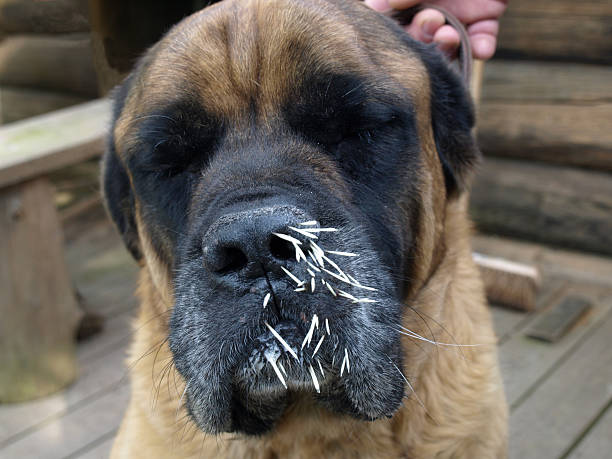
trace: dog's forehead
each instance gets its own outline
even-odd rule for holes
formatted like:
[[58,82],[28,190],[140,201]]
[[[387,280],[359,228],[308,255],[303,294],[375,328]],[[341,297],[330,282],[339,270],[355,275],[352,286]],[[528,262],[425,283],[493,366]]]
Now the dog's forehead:
[[[387,20],[356,1],[297,0],[229,0],[205,9],[189,17],[172,29],[160,43],[153,48],[143,65],[132,95],[127,102],[129,116],[137,116],[154,111],[174,100],[186,99],[199,100],[209,113],[223,119],[238,120],[256,107],[259,116],[272,116],[301,88],[306,77],[313,74],[350,74],[368,82],[370,86],[382,85],[392,80],[406,89],[418,106],[428,86],[427,72],[417,53],[410,50],[389,27]],[[123,117],[115,128],[119,138],[132,121]]]

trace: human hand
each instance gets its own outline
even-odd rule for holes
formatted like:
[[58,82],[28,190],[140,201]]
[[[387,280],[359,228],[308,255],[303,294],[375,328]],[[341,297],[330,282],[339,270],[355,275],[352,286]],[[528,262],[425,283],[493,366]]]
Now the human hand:
[[[508,0],[427,0],[429,4],[434,4],[444,8],[455,15],[466,27],[472,48],[473,58],[486,60],[492,57],[495,51],[499,24],[498,20],[506,8]],[[424,9],[415,15],[410,25],[406,26],[406,31],[417,40],[427,43],[434,42],[446,54],[451,56],[455,54],[460,44],[460,38],[458,33],[451,25],[446,25],[444,15],[439,11],[432,9]],[[419,0],[365,0],[365,4],[377,11],[384,11],[390,9],[405,9],[423,2]]]

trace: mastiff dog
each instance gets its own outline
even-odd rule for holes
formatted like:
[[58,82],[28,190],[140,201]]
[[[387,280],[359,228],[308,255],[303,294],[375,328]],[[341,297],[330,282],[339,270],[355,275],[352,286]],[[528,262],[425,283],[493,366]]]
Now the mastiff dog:
[[142,57],[131,74],[115,93],[114,115],[102,173],[105,204],[127,247],[141,267],[138,294],[141,303],[131,347],[131,398],[111,454],[116,458],[224,457],[237,458],[505,458],[507,414],[491,322],[478,272],[472,260],[466,200],[471,174],[480,154],[472,135],[474,116],[468,93],[458,76],[436,49],[413,41],[396,23],[355,0],[226,0],[183,19]]

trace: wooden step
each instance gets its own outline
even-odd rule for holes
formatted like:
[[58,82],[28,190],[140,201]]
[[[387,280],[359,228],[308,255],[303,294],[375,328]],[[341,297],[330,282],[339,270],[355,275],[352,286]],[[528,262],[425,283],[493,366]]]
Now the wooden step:
[[612,255],[612,174],[601,172],[579,170],[565,167],[488,157],[478,172],[473,188],[471,199],[471,213],[479,229],[483,232],[528,239],[558,246]]
[[20,182],[96,156],[102,153],[104,146],[104,137],[110,117],[110,100],[101,99],[14,123],[0,128],[0,187]]
[[0,124],[5,124],[17,121],[88,101],[87,98],[71,93],[34,89],[10,86],[0,86]]
[[520,158],[612,171],[612,130],[609,123],[612,118],[612,100],[609,83],[612,79],[612,68],[604,66],[573,64],[494,60],[485,66],[483,90],[478,120],[478,135],[481,148],[486,155]]
[[508,3],[508,9],[500,23],[498,56],[506,57],[581,62],[608,63],[612,62],[612,42],[610,35],[612,20],[612,2],[591,0],[577,2],[570,0],[514,0]]

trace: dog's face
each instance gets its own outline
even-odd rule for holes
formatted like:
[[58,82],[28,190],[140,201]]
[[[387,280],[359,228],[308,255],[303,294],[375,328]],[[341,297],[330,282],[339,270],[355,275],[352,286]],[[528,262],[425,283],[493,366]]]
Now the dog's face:
[[478,154],[471,137],[472,113],[463,86],[434,50],[411,41],[396,25],[356,1],[225,1],[183,20],[149,51],[116,94],[115,116],[109,147],[104,160],[104,191],[108,209],[132,254],[150,271],[160,295],[172,306],[170,320],[158,319],[167,333],[175,365],[187,384],[183,400],[197,425],[206,432],[237,431],[255,435],[269,431],[289,407],[305,399],[334,412],[368,420],[392,416],[401,404],[406,382],[398,369],[411,367],[400,340],[400,328],[412,292],[424,281],[439,254],[445,202],[461,193],[469,171]]

